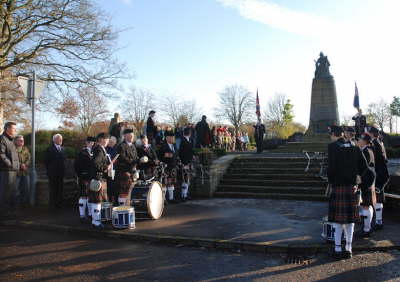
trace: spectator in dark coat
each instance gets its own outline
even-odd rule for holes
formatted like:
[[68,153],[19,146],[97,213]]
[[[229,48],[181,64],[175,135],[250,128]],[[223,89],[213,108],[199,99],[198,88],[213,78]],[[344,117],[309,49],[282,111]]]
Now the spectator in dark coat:
[[0,204],[1,214],[5,216],[6,211],[14,216],[13,214],[14,212],[16,201],[16,181],[17,173],[20,167],[19,159],[13,139],[16,134],[16,124],[13,122],[7,122],[4,127],[4,133],[0,137]]
[[196,128],[195,126],[197,137],[197,147],[201,147],[202,148],[207,147],[210,145],[211,141],[211,134],[209,126],[206,120],[207,118],[204,114],[201,121],[197,123]]
[[55,134],[53,137],[53,141],[49,148],[47,149],[45,157],[45,164],[47,172],[49,183],[49,203],[50,207],[57,209],[62,208],[63,196],[63,184],[65,173],[65,157],[64,148],[62,147],[62,143],[63,139],[61,134]]

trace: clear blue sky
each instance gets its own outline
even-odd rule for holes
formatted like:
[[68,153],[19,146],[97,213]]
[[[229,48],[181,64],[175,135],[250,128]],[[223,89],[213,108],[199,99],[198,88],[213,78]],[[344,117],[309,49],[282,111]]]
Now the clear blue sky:
[[322,50],[331,60],[331,71],[335,78],[341,116],[354,114],[352,103],[354,92],[354,81],[357,80],[361,97],[361,106],[365,108],[368,103],[376,101],[381,97],[387,100],[400,93],[396,87],[400,57],[397,53],[400,47],[397,29],[400,24],[398,15],[400,0],[338,0],[334,1],[296,0],[111,0],[98,0],[99,5],[112,16],[114,26],[118,29],[131,28],[121,34],[119,42],[123,49],[117,53],[120,60],[126,62],[129,68],[136,76],[134,80],[121,82],[127,86],[131,85],[152,90],[159,94],[175,93],[186,99],[195,99],[208,115],[217,102],[217,93],[229,84],[241,84],[254,91],[258,86],[263,110],[268,100],[277,92],[283,92],[293,101],[296,119],[304,124],[308,123],[312,81],[314,69],[314,60]]

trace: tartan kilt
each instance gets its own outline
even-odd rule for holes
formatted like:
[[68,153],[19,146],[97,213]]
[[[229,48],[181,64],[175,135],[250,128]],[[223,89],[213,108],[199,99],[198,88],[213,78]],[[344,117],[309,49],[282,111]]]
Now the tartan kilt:
[[375,190],[375,186],[368,187],[364,186],[361,183],[360,187],[361,189],[362,201],[361,206],[374,206],[377,201],[377,196]]
[[165,169],[166,180],[166,184],[169,185],[174,185],[177,181],[177,168],[175,167],[170,167],[166,166],[168,167]]
[[125,194],[128,193],[129,190],[133,184],[132,174],[128,172],[117,173],[116,178],[117,185],[118,187],[116,193],[117,195],[121,194]]
[[90,180],[79,178],[78,179],[79,195],[79,197],[87,197],[88,195],[88,191]]
[[99,203],[108,201],[107,190],[107,184],[106,180],[102,179],[101,182],[102,186],[100,190],[100,191],[97,192],[91,191],[89,188],[88,193],[88,202],[91,203],[95,203],[99,204]]
[[331,222],[345,224],[350,223],[354,223],[359,220],[359,215],[357,201],[357,196],[353,189],[354,185],[340,185],[336,186],[332,186],[332,191],[329,202],[329,206],[328,221]]

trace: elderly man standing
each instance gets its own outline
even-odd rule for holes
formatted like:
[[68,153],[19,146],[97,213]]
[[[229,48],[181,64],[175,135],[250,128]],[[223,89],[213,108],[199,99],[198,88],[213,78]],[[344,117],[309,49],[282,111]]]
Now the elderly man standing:
[[63,139],[61,134],[55,134],[53,137],[53,142],[49,147],[46,152],[45,159],[45,165],[47,170],[47,174],[49,181],[49,206],[55,209],[59,209],[62,207],[63,195],[63,183],[65,172],[65,159],[64,148],[62,147],[62,143]]
[[17,172],[20,167],[18,155],[14,144],[13,139],[16,133],[16,123],[12,122],[7,122],[4,127],[4,133],[0,137],[0,204],[1,214],[5,216],[5,211],[7,211],[11,214],[15,213],[16,195],[16,180]]
[[16,191],[19,195],[17,200],[18,204],[23,205],[27,204],[29,200],[30,193],[29,178],[29,168],[31,160],[31,155],[28,148],[24,144],[24,138],[22,135],[18,135],[14,140],[19,159],[20,164],[20,168],[17,173],[16,184]]

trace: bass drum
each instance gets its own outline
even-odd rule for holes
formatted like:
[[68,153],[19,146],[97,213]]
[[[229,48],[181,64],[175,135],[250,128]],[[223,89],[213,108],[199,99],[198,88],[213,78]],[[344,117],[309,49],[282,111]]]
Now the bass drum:
[[162,215],[164,207],[163,193],[162,190],[161,185],[158,181],[154,181],[149,183],[139,183],[134,186],[131,192],[131,197],[130,195],[131,202],[131,206],[135,207],[136,218],[144,218],[159,219]]

